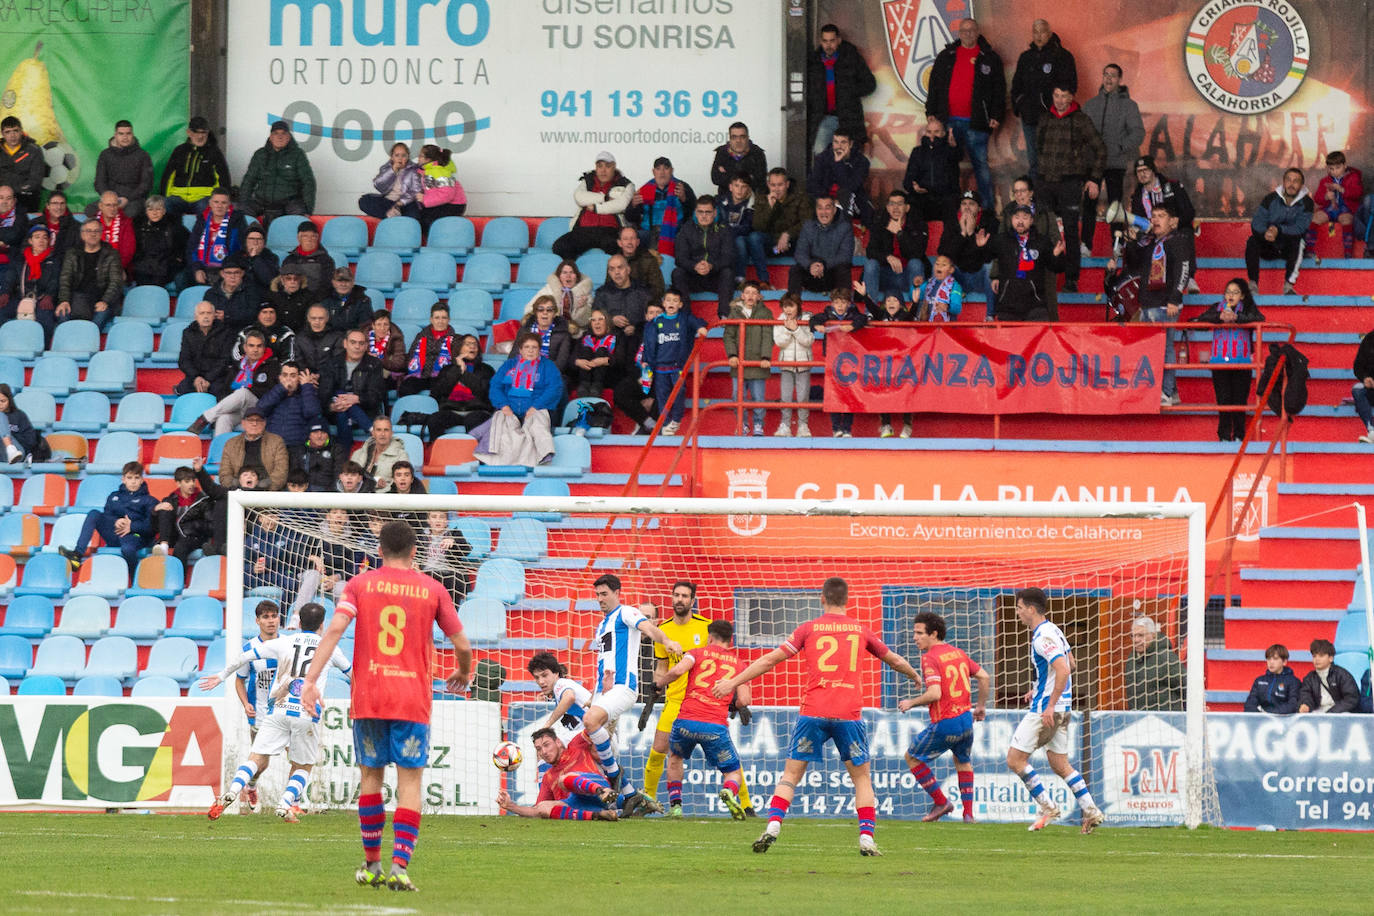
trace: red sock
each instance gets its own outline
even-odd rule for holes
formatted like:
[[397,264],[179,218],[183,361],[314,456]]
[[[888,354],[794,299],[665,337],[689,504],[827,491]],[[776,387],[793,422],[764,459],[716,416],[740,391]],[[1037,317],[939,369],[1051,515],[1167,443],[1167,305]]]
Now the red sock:
[[359,795],[358,808],[361,834],[366,863],[380,862],[380,844],[386,818],[383,797],[380,793]]
[[874,806],[863,806],[857,808],[857,816],[860,834],[872,837],[875,829],[876,814],[876,810]]
[[392,821],[394,840],[392,862],[403,869],[407,867],[417,841],[421,815],[417,810],[399,807],[394,810]]
[[593,819],[593,812],[585,810],[576,809],[564,804],[560,803],[554,805],[550,812],[549,819],[565,819],[588,820]]
[[973,813],[974,791],[974,771],[958,771],[957,775],[964,815],[971,817]]
[[791,799],[784,799],[776,794],[770,799],[769,810],[769,822],[776,821],[780,823],[785,817],[789,808],[791,803]]
[[936,779],[927,764],[919,760],[911,768],[911,772],[918,782],[928,793],[937,806],[942,806],[948,803],[948,799],[940,788]]
[[738,783],[732,780],[725,780],[723,783],[723,788],[733,794],[737,796],[739,787]]

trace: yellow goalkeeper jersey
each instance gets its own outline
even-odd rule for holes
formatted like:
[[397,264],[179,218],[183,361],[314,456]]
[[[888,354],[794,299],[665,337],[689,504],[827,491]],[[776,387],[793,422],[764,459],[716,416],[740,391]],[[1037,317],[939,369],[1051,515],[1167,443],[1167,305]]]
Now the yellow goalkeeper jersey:
[[[694,612],[685,623],[678,623],[675,617],[669,617],[658,622],[658,626],[668,639],[675,641],[685,650],[707,646],[707,628],[711,620]],[[665,699],[665,704],[681,701],[685,694],[688,675],[684,674],[668,686]],[[669,654],[663,646],[655,644],[655,659],[669,659],[669,668],[681,660],[681,656]]]

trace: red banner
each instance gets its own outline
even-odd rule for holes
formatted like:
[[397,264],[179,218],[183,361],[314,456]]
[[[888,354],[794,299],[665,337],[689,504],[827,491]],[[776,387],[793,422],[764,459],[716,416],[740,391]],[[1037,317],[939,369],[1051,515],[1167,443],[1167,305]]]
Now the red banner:
[[1103,326],[1042,325],[1002,326],[943,325],[930,327],[871,325],[853,333],[827,333],[824,409],[843,412],[1006,414],[1017,413],[1083,414],[1158,413],[1165,345],[1164,330],[1143,325]]

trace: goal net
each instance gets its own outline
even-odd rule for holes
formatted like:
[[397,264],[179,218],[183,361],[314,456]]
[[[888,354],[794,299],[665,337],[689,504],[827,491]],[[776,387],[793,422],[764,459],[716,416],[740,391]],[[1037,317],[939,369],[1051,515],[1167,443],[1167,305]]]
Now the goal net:
[[[537,761],[529,735],[552,711],[525,668],[534,652],[552,652],[575,679],[594,692],[596,657],[587,644],[602,616],[591,583],[605,572],[621,578],[623,603],[642,606],[655,621],[671,616],[671,587],[681,579],[696,584],[696,613],[734,622],[736,650],[746,662],[779,645],[798,625],[820,613],[819,588],[825,577],[842,576],[850,585],[850,612],[919,669],[911,619],[932,610],[947,621],[947,641],[964,650],[993,677],[987,715],[974,729],[974,815],[980,821],[1027,821],[1036,807],[1004,758],[1034,679],[1029,632],[1015,617],[1015,592],[1034,585],[1049,595],[1049,619],[1062,629],[1073,651],[1070,756],[1112,824],[1219,824],[1220,813],[1206,752],[1203,681],[1203,508],[1201,504],[730,500],[234,493],[230,512],[228,632],[232,646],[263,596],[280,602],[286,623],[302,602],[314,600],[331,609],[346,578],[377,564],[376,532],[384,521],[404,518],[418,531],[417,565],[449,587],[474,649],[475,689],[461,701],[435,688],[434,749],[425,781],[425,809],[437,813],[489,813],[502,786],[526,803],[537,795]],[[898,712],[897,702],[918,692],[905,679],[872,658],[862,663],[865,710],[880,817],[916,818],[931,805],[902,758],[912,739],[930,723],[926,709]],[[792,658],[752,683],[752,723],[730,723],[755,806],[764,810],[782,766],[804,685],[802,660]],[[350,807],[356,790],[345,682],[331,674],[323,756],[308,793],[313,806]],[[793,816],[852,817],[852,791],[833,748],[825,765],[814,766],[791,809]],[[656,707],[641,730],[638,706],[615,724],[620,762],[638,786],[658,723]],[[724,814],[716,795],[721,777],[698,757],[688,767],[683,794],[686,814]],[[1075,797],[1038,752],[1031,759],[1060,807],[1076,817]],[[526,765],[503,775],[489,762],[492,747],[505,737],[520,743]],[[958,813],[959,792],[950,755],[931,766]],[[453,671],[452,647],[436,633],[436,679]],[[246,749],[247,729],[226,744],[226,775]],[[281,768],[263,777],[269,797]]]

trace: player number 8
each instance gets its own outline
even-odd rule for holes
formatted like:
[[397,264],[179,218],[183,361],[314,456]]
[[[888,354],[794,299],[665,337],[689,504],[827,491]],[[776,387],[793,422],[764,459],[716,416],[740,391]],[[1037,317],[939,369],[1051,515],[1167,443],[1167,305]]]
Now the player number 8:
[[383,654],[393,656],[401,654],[404,642],[404,629],[406,618],[406,613],[402,607],[395,605],[390,605],[383,608],[380,615],[380,631],[378,635],[378,649]]

